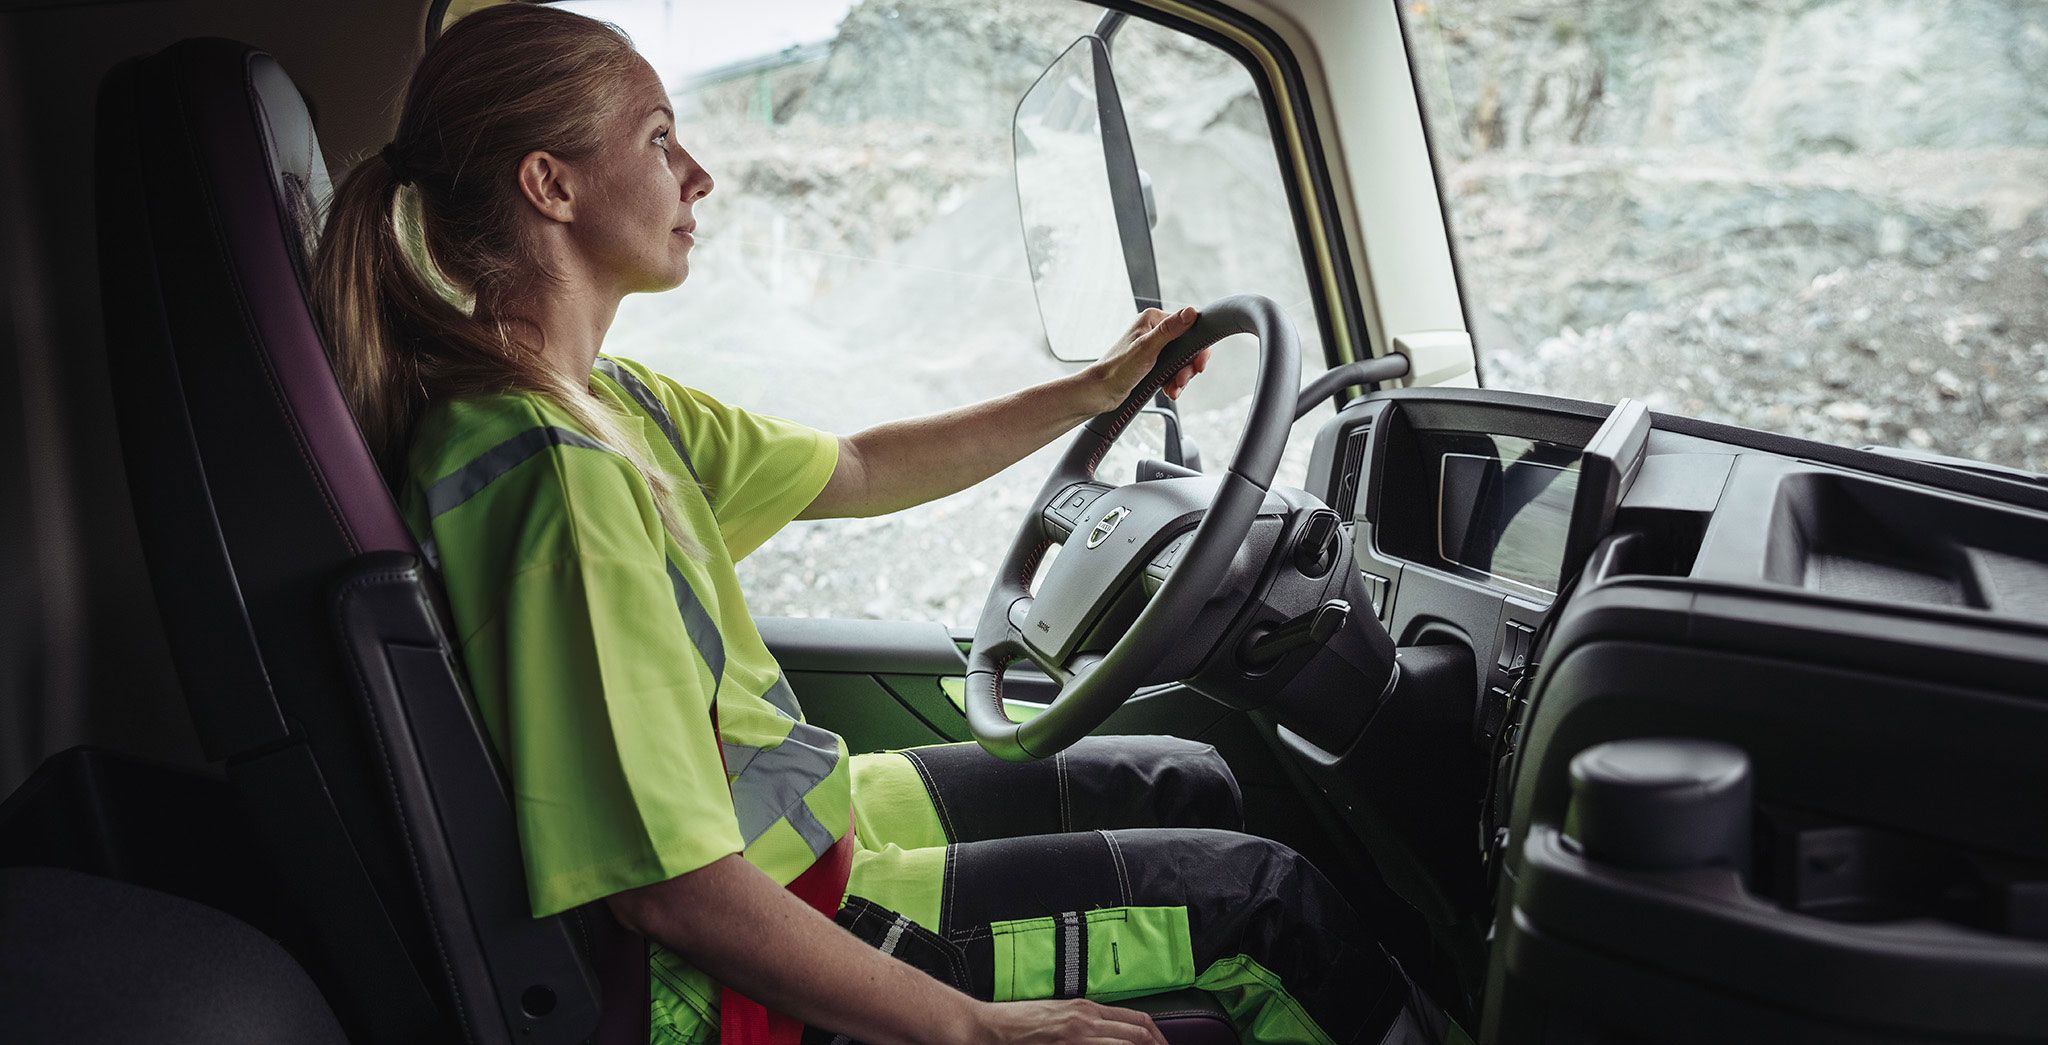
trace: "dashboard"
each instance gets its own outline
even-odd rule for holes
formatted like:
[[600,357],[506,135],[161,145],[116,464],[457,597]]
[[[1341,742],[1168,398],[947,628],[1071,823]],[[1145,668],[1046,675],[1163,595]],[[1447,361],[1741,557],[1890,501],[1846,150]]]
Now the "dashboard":
[[[1492,390],[1424,389],[1373,393],[1350,402],[1318,431],[1307,490],[1337,511],[1372,611],[1405,658],[1433,650],[1470,651],[1470,691],[1430,696],[1323,694],[1323,699],[1377,701],[1359,734],[1335,751],[1277,725],[1277,738],[1362,842],[1384,882],[1426,921],[1460,989],[1486,995],[1491,1039],[1520,1040],[1575,980],[1592,997],[1618,960],[1648,968],[1671,960],[1629,926],[1660,922],[1698,942],[1699,966],[1644,980],[1643,1034],[1671,1011],[1725,1013],[1734,1034],[1756,1015],[1729,998],[1761,999],[1826,1024],[1875,1018],[1832,992],[1826,970],[1855,964],[1859,998],[1885,996],[1944,1041],[2048,1023],[2048,763],[2038,756],[2048,719],[2048,491],[2037,483],[1619,406]],[[1755,800],[1744,812],[1756,847],[1737,880],[1705,900],[1683,882],[1605,865],[1570,845],[1574,757],[1601,741],[1665,736],[1702,738],[1740,748],[1753,768]],[[1962,1010],[1942,999],[1961,982],[1994,1001]],[[1805,947],[1809,962],[1788,967],[1771,956]],[[1597,1015],[1607,1026],[1628,1027],[1624,1005]],[[1513,961],[1542,962],[1543,977],[1523,977]]]

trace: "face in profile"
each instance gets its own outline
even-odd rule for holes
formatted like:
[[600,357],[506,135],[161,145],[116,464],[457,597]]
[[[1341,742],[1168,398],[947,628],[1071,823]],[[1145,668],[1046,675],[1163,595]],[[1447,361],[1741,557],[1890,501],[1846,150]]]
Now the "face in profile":
[[599,274],[614,281],[624,293],[663,291],[680,285],[687,277],[696,224],[693,206],[713,189],[713,179],[681,145],[667,94],[656,72],[644,60],[637,62],[608,114],[604,143],[589,162],[592,191],[579,203],[572,233],[592,259]]

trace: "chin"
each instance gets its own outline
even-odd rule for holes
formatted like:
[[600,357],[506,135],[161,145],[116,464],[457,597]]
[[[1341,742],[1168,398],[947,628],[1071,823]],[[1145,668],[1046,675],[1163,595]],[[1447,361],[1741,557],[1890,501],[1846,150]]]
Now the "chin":
[[643,279],[639,280],[638,293],[659,293],[675,289],[685,282],[690,272],[687,261],[681,261],[664,268],[648,272]]

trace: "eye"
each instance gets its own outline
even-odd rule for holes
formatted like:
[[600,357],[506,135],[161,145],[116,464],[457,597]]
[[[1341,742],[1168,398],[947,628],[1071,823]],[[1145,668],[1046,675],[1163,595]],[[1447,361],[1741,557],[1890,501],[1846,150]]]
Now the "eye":
[[653,143],[666,152],[669,147],[669,130],[665,128],[656,132],[652,139]]

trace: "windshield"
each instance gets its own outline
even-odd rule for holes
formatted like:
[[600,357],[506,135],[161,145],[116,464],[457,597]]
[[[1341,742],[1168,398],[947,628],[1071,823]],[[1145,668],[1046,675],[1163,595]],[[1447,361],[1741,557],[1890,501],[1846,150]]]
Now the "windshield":
[[1830,0],[1794,5],[1739,0],[1670,4],[1539,0],[1409,0],[1403,5],[1486,385],[1605,401],[1634,396],[1653,408],[1851,445],[1915,448],[2038,471],[2048,470],[2048,6],[2029,0],[1941,4]]

